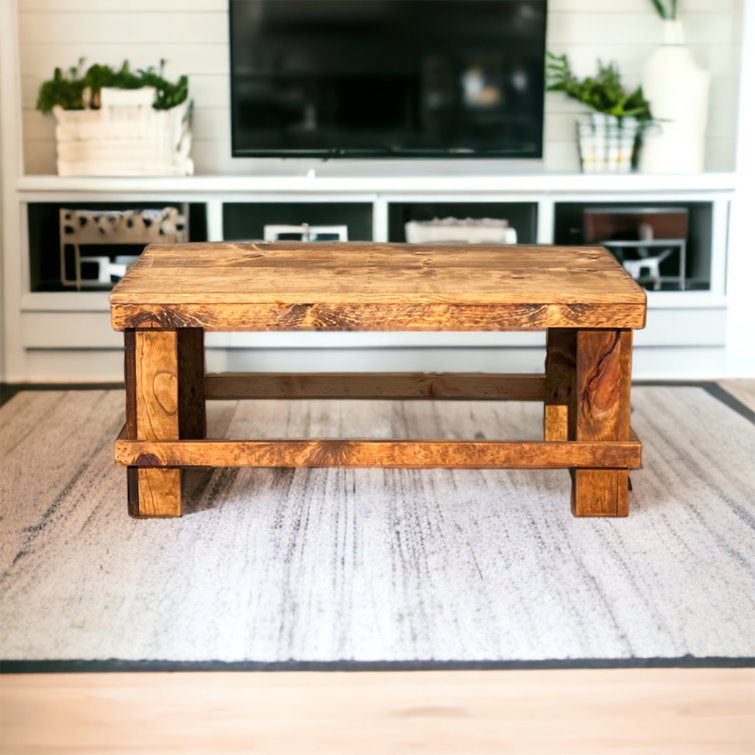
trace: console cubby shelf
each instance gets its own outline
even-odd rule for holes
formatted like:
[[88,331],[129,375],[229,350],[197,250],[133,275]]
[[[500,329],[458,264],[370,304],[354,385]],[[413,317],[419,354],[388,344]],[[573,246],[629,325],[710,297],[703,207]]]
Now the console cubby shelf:
[[[283,164],[275,175],[109,178],[22,176],[15,187],[19,225],[6,231],[6,249],[14,242],[22,253],[11,258],[6,250],[6,273],[16,280],[5,288],[9,326],[15,332],[5,350],[11,379],[43,380],[77,360],[82,363],[65,374],[71,379],[87,373],[85,365],[99,349],[102,377],[118,378],[119,335],[110,329],[107,291],[35,290],[32,262],[28,219],[30,206],[145,205],[152,203],[187,203],[204,215],[199,240],[260,238],[263,223],[345,223],[351,240],[402,241],[405,220],[439,215],[507,217],[517,230],[520,243],[575,243],[563,238],[564,218],[584,206],[678,206],[695,208],[698,244],[695,273],[707,284],[707,290],[648,291],[648,328],[635,334],[640,366],[643,353],[674,363],[669,351],[722,350],[725,342],[726,303],[725,280],[730,202],[736,185],[733,173],[678,176],[553,174],[538,171],[505,174],[485,161],[471,165],[365,164],[324,163],[305,170]],[[368,351],[374,347],[397,359],[410,358],[422,366],[422,354],[462,347],[484,350],[507,349],[514,368],[531,369],[533,348],[543,346],[537,333],[528,338],[509,333],[449,334],[427,338],[421,334],[330,333],[326,334],[209,334],[208,343],[217,354],[239,354],[252,347],[258,357],[280,352],[283,368],[322,370],[316,365],[338,353]],[[237,356],[223,357],[222,368],[234,368]],[[640,371],[640,376],[655,376],[661,368]],[[306,354],[298,361],[286,362],[292,354]]]
[[[735,182],[733,174],[722,173],[687,176],[551,174],[540,172],[512,174],[488,174],[493,168],[483,161],[475,175],[449,175],[448,165],[443,173],[427,168],[422,176],[400,164],[390,172],[390,164],[372,165],[377,174],[366,176],[352,164],[327,163],[305,172],[291,168],[288,174],[249,176],[138,177],[89,177],[23,176],[18,180],[17,195],[24,211],[33,206],[96,203],[144,205],[157,202],[184,202],[206,210],[201,236],[194,240],[230,240],[261,237],[263,223],[347,223],[351,240],[402,241],[404,221],[446,214],[464,217],[475,214],[508,217],[517,230],[520,243],[581,243],[564,231],[563,216],[568,207],[573,214],[588,206],[681,205],[695,210],[699,251],[693,248],[692,270],[703,283],[704,290],[648,292],[651,307],[720,306],[723,301],[729,205]],[[22,307],[77,307],[73,298],[68,305],[52,290],[49,302],[39,295],[26,265]],[[81,306],[98,300],[89,292],[66,291],[65,296],[80,297]],[[28,264],[30,249],[27,227],[24,242]]]

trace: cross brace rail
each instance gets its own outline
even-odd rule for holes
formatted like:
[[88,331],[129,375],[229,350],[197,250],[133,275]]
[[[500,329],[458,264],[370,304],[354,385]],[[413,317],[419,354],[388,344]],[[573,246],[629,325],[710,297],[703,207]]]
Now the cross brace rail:
[[206,375],[204,379],[204,393],[206,399],[266,399],[270,398],[307,399],[337,398],[342,399],[406,399],[421,398],[467,400],[501,400],[542,401],[545,397],[545,374],[436,373],[388,372],[366,373],[219,373]]
[[115,445],[116,464],[146,468],[167,467],[330,467],[335,466],[355,468],[520,468],[551,469],[575,467],[594,468],[641,468],[641,443],[632,432],[630,441],[491,441],[374,440],[340,439],[276,440],[196,440],[142,441],[125,439],[125,427]]

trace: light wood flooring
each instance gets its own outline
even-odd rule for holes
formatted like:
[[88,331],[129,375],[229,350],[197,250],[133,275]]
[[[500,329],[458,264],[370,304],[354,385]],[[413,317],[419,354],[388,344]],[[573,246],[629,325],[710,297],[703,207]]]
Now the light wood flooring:
[[564,670],[356,672],[209,672],[25,675],[0,677],[0,751],[6,754],[121,753],[400,753],[601,753],[753,753],[755,749],[755,669],[632,669]]

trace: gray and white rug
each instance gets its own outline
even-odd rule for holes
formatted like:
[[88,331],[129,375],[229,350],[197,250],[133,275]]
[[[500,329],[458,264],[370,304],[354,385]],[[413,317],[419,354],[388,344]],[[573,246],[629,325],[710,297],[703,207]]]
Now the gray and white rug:
[[[285,662],[376,661],[469,662],[755,656],[755,424],[696,387],[636,387],[633,392],[633,426],[644,443],[645,469],[633,472],[629,519],[573,519],[569,510],[569,477],[567,471],[233,470],[191,473],[189,513],[179,520],[132,520],[126,512],[125,471],[112,464],[112,443],[123,422],[123,393],[110,390],[21,392],[0,409],[0,658],[9,661],[71,660]],[[542,407],[537,404],[488,402],[252,401],[210,403],[210,426],[214,437],[316,436],[499,438],[539,438]]]

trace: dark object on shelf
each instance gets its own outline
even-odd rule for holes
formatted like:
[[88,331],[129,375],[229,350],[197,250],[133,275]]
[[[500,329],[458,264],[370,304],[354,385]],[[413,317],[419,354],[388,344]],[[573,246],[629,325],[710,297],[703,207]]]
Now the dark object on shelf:
[[[81,255],[81,246],[136,245],[144,245],[152,243],[178,243],[188,241],[188,205],[184,205],[180,211],[175,207],[167,207],[160,209],[120,210],[96,210],[63,208],[59,209],[60,227],[60,273],[63,286],[75,286],[78,291],[83,287],[97,287],[110,284],[122,278],[129,266],[137,259],[138,255]],[[68,253],[69,249],[73,251],[73,260]],[[68,277],[72,267],[73,277]]]
[[539,158],[542,154],[545,59],[546,0],[316,0],[230,0],[232,151],[233,156],[278,155],[337,157],[410,157],[414,156]]
[[[587,244],[599,244],[608,248],[635,280],[646,286],[658,290],[667,282],[677,283],[680,291],[686,289],[686,260],[689,219],[689,213],[686,208],[620,207],[602,207],[584,209],[584,237]],[[673,274],[663,274],[662,266],[674,265]]]

